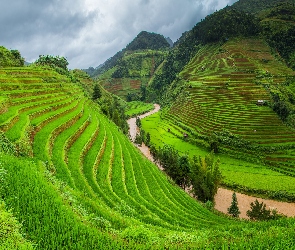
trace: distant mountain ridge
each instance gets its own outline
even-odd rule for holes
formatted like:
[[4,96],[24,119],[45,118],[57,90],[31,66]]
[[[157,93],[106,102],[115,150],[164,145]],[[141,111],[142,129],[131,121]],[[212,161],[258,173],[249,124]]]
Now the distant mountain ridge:
[[232,8],[249,13],[253,14],[257,14],[262,11],[267,9],[270,8],[276,7],[278,4],[287,3],[295,4],[295,0],[240,0],[233,4],[230,8]]
[[172,40],[170,38],[166,38],[162,35],[150,32],[144,31],[142,31],[123,49],[115,54],[114,56],[110,58],[101,65],[95,68],[91,67],[85,70],[91,77],[95,77],[110,69],[115,66],[118,62],[123,56],[126,51],[147,50],[160,50],[170,48]]

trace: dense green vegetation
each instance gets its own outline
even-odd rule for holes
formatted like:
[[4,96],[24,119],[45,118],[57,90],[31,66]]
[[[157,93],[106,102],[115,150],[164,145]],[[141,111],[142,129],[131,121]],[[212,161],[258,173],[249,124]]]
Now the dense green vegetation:
[[[252,203],[248,215],[256,222],[237,219],[238,215],[237,202],[234,197],[229,213],[236,218],[218,213],[212,209],[212,203],[199,203],[182,189],[191,188],[193,195],[203,202],[213,200],[219,183],[235,190],[280,200],[295,201],[294,177],[295,173],[294,121],[295,107],[293,59],[294,7],[288,4],[277,5],[277,1],[240,1],[232,8],[228,7],[209,16],[180,38],[172,50],[163,36],[143,32],[123,50],[97,69],[90,69],[92,76],[99,74],[97,82],[81,70],[68,71],[66,58],[42,55],[33,65],[23,68],[23,60],[19,52],[0,47],[0,249],[254,249],[295,249],[295,218],[282,218],[258,202]],[[136,123],[142,128],[137,141],[151,145],[152,153],[164,168],[165,173],[144,157],[128,138],[127,116],[135,116],[152,109],[153,105],[141,103],[137,100],[161,101],[163,111]],[[134,102],[126,102],[105,90],[105,88],[118,95]]]
[[[6,210],[4,202],[1,202],[0,205],[0,249],[34,249],[32,244],[26,240],[25,239],[23,235],[21,233],[21,227],[17,220],[13,217],[11,213]],[[4,175],[3,169],[0,169],[0,175],[1,181],[3,181]]]
[[146,89],[153,77],[160,67],[166,56],[167,51],[144,49],[146,50],[127,51],[123,54],[122,58],[116,63],[116,65],[99,76],[97,80],[104,88],[110,92],[119,96],[128,101],[135,101],[144,100],[147,98],[148,94]]
[[24,58],[22,58],[20,52],[17,50],[9,50],[2,46],[0,46],[0,67],[18,66],[24,66],[24,62],[25,62]]
[[165,38],[161,35],[144,31],[143,31],[138,34],[136,38],[128,44],[125,48],[118,52],[112,57],[105,62],[103,63],[105,64],[98,66],[95,70],[93,67],[85,70],[91,77],[97,77],[107,71],[110,70],[115,67],[119,63],[120,63],[126,52],[142,50],[153,50],[157,51],[169,48],[171,46],[170,45]]
[[[294,177],[289,176],[272,170],[264,164],[259,162],[251,162],[254,158],[247,157],[248,160],[236,159],[239,155],[236,149],[236,154],[228,157],[228,150],[224,153],[220,152],[216,155],[220,160],[220,169],[224,178],[222,180],[222,184],[228,187],[241,192],[253,194],[274,199],[294,201],[294,196],[295,192],[294,185]],[[196,155],[204,157],[211,151],[210,145],[207,143],[203,143],[203,141],[192,138],[192,134],[185,130],[185,125],[179,127],[180,123],[175,123],[164,116],[163,111],[159,114],[155,114],[146,118],[141,121],[143,130],[150,135],[151,144],[155,146],[156,149],[167,144],[171,146],[178,151],[180,155],[188,155],[191,159]],[[184,133],[188,133],[188,138],[184,138]]]
[[126,103],[125,111],[125,115],[128,117],[132,117],[143,114],[154,109],[154,105],[150,103],[145,103],[138,101],[132,101],[134,102],[130,102]]
[[132,50],[130,51],[140,50],[144,50],[148,49],[155,50],[160,50],[164,48],[169,48],[170,46],[166,39],[161,35],[153,33],[145,32],[147,31],[141,31],[137,36],[131,43],[126,46],[126,50]]
[[[36,249],[91,249],[133,249],[226,248],[234,245],[238,248],[249,247],[258,243],[263,248],[282,246],[293,248],[294,226],[294,219],[283,219],[266,223],[253,224],[248,222],[237,222],[209,211],[178,187],[154,165],[142,156],[120,129],[103,114],[103,107],[99,100],[107,97],[102,88],[102,94],[97,103],[93,102],[84,85],[90,80],[80,72],[74,72],[78,81],[73,82],[68,77],[48,68],[31,66],[23,68],[1,68],[1,116],[0,158],[1,170],[0,195],[11,215],[5,216],[1,226],[9,223],[12,214],[22,225],[22,236],[7,235],[8,248],[15,248],[18,243],[21,249],[30,249],[32,243]],[[269,239],[269,234],[276,235]]]
[[230,8],[236,9],[242,11],[249,13],[256,14],[258,14],[267,9],[273,8],[275,7],[279,4],[283,2],[286,3],[293,3],[294,5],[295,1],[293,0],[240,0],[233,4]]

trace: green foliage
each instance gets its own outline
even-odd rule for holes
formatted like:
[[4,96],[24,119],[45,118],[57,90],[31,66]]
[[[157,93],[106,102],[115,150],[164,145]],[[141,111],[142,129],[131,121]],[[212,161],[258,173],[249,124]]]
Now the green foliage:
[[259,203],[259,201],[257,199],[253,202],[255,203],[251,202],[250,206],[251,208],[246,213],[248,217],[252,220],[257,220],[259,221],[264,220],[277,219],[281,217],[277,212],[278,211],[274,210],[266,209],[266,205],[263,202]]
[[135,116],[143,114],[154,109],[154,105],[151,103],[145,103],[138,101],[132,101],[134,102],[129,102],[126,104],[125,111],[126,111],[125,113],[127,117],[135,117]]
[[295,21],[295,8],[294,4],[283,3],[270,10],[268,14],[264,16],[264,18],[261,23],[262,30],[262,34],[266,37],[266,39],[271,46],[279,53],[281,57],[285,59],[287,63],[291,68],[295,69],[294,57],[295,49],[294,41],[295,37],[295,27],[293,23],[291,23]]
[[56,56],[46,55],[39,55],[39,57],[35,62],[36,65],[43,66],[48,66],[52,68],[58,72],[59,73],[64,75],[68,75],[69,74],[68,69],[67,67],[69,63],[65,57]]
[[94,100],[99,99],[102,95],[100,87],[97,83],[94,87],[93,92],[92,99]]
[[142,50],[147,49],[158,50],[168,48],[170,47],[170,45],[164,37],[164,36],[154,33],[147,32],[145,31],[141,31],[137,36],[131,43],[126,46],[126,50]]
[[0,67],[10,67],[17,66],[15,67],[24,66],[24,58],[23,58],[18,50],[9,50],[2,46],[0,46]]
[[[237,9],[237,10],[246,12],[254,14],[258,14],[266,9],[275,7],[278,4],[282,2],[282,1],[283,0],[240,0],[233,4],[230,8]],[[294,3],[295,3],[295,1],[293,0],[284,0],[283,2]]]
[[[169,48],[170,46],[169,44],[163,36],[158,34],[146,32],[147,31],[141,31],[136,38],[123,49],[115,54],[114,56],[110,58],[101,65],[96,68],[91,67],[85,70],[91,77],[96,77],[113,68],[116,66],[118,66],[116,70],[111,77],[117,78],[126,77],[130,72],[123,66],[126,66],[124,60],[122,60],[127,51],[146,50],[160,50]],[[142,66],[141,63],[137,63],[138,68]]]
[[141,121],[139,117],[136,117],[136,123],[137,127],[141,128]]
[[119,98],[115,97],[111,97],[111,98],[105,96],[98,99],[98,103],[100,106],[103,113],[110,119],[119,127],[121,128],[124,134],[128,134],[128,125],[126,121],[125,111],[124,106],[120,103]]
[[199,23],[195,25],[193,29],[188,32],[185,32],[182,36],[176,43],[173,49],[169,53],[163,67],[162,72],[156,75],[151,85],[151,87],[157,95],[160,101],[160,96],[163,95],[168,85],[169,85],[175,80],[177,80],[177,75],[184,67],[195,55],[200,48],[204,44],[215,42],[223,42],[232,37],[243,36],[250,36],[257,35],[259,30],[258,25],[258,21],[255,17],[236,10],[226,8],[208,16]]
[[[20,249],[25,250],[34,249],[33,244],[32,244],[24,238],[24,237],[21,233],[21,226],[15,217],[13,217],[12,213],[7,211],[5,207],[4,201],[0,201],[0,249]],[[1,168],[0,170],[0,179],[1,177]],[[0,186],[1,184],[1,179],[0,181]]]
[[146,146],[150,146],[150,133],[148,133],[150,132],[146,133],[145,141],[144,142]]
[[210,201],[214,201],[214,197],[217,192],[219,184],[221,183],[222,177],[219,167],[219,159],[215,162],[213,152],[203,158],[201,157],[194,157],[191,163],[191,175],[192,191],[195,197],[199,200],[203,202]]
[[285,84],[281,85],[279,85],[271,86],[270,91],[273,101],[271,105],[274,111],[278,114],[281,119],[289,125],[293,127],[295,127],[295,122],[294,118],[295,112],[295,93],[294,91],[295,81],[294,77],[290,78],[286,80]]
[[0,152],[2,152],[13,155],[17,155],[18,153],[16,146],[6,137],[5,132],[4,134],[1,130],[0,133]]
[[240,211],[238,207],[238,203],[235,191],[232,196],[232,200],[231,205],[228,209],[228,213],[231,215],[236,218],[239,217]]

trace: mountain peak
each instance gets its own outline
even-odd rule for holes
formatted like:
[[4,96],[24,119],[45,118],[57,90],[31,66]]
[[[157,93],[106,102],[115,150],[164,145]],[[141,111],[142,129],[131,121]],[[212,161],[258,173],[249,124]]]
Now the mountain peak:
[[170,46],[170,45],[163,35],[158,34],[150,32],[145,31],[141,31],[136,37],[133,41],[126,46],[126,50],[137,50],[148,49],[157,50],[167,48],[171,47]]

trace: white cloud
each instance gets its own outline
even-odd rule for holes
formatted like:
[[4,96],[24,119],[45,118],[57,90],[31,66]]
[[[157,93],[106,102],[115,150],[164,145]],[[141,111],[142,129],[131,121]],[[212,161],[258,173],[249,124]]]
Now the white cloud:
[[39,54],[48,54],[65,56],[68,60],[71,68],[87,68],[91,66],[97,66],[126,46],[142,30],[159,33],[171,37],[174,41],[178,39],[182,33],[190,29],[205,16],[237,0],[225,0],[221,1],[213,0],[140,0],[60,0],[39,1],[35,0],[16,0],[12,2],[1,3],[0,16],[0,45],[19,50],[28,61],[33,61],[38,58]]

